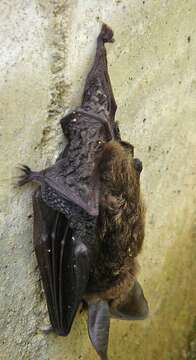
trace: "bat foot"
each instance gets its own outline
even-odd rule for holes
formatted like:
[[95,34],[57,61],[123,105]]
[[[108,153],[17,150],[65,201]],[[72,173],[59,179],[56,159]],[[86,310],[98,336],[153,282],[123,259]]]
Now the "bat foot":
[[104,23],[103,23],[100,34],[99,35],[98,39],[102,39],[104,43],[105,42],[114,42],[113,36],[113,32],[111,28],[107,25]]

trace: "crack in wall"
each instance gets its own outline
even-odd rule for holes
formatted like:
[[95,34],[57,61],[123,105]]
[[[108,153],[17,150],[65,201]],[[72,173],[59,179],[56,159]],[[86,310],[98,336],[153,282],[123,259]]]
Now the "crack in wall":
[[70,88],[70,81],[68,76],[66,76],[66,62],[68,50],[68,32],[69,20],[71,17],[71,7],[69,1],[60,0],[60,1],[54,3],[49,21],[48,40],[49,46],[50,76],[50,102],[48,106],[47,113],[48,114],[45,125],[42,131],[42,136],[40,141],[36,148],[40,148],[42,157],[44,158],[53,151],[57,150],[62,142],[60,137],[61,131],[59,124],[59,120],[63,117],[66,107],[68,107],[68,103]]

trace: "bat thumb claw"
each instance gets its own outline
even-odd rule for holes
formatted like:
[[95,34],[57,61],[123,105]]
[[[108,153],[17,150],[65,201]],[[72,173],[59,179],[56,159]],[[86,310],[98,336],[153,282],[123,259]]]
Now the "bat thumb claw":
[[46,324],[48,325],[43,325],[39,327],[39,330],[45,334],[47,335],[48,334],[54,331],[54,330],[51,324]]
[[23,172],[21,176],[19,176],[17,183],[18,186],[20,187],[29,182],[32,181],[37,180],[38,182],[40,178],[40,174],[39,172],[35,172],[30,169],[27,165],[21,165],[19,168],[19,170]]

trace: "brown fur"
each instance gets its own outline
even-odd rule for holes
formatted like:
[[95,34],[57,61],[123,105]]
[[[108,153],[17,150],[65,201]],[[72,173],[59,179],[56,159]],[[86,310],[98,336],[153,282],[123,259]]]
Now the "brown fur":
[[93,275],[93,283],[97,285],[97,291],[89,286],[90,293],[94,293],[94,297],[98,296],[106,300],[112,300],[118,302],[125,298],[128,290],[132,287],[137,270],[137,266],[136,257],[140,251],[142,246],[144,235],[144,217],[145,213],[143,203],[141,199],[139,177],[134,167],[133,157],[130,151],[122,145],[112,141],[105,144],[103,150],[99,164],[100,181],[101,181],[100,209],[97,227],[98,231],[98,238],[100,249]]

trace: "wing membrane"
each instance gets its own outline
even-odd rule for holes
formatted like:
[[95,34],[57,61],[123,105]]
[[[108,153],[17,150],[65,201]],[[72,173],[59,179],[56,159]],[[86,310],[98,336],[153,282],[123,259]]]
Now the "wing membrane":
[[69,332],[78,307],[87,285],[89,272],[88,251],[83,243],[73,237],[74,233],[70,227],[68,219],[62,214],[47,206],[42,199],[40,189],[38,189],[34,195],[33,199],[34,213],[34,244],[39,267],[45,292],[50,319],[53,329],[60,335],[67,335]]

